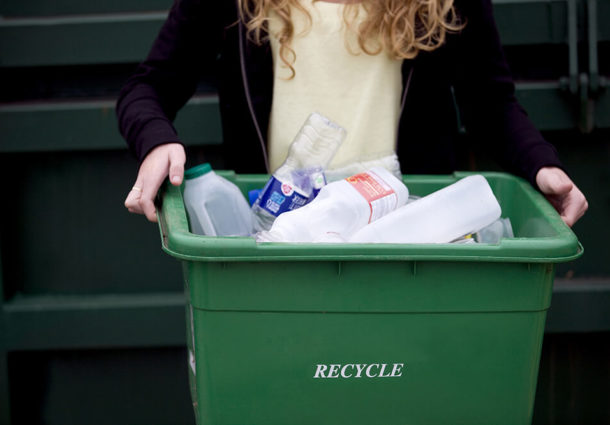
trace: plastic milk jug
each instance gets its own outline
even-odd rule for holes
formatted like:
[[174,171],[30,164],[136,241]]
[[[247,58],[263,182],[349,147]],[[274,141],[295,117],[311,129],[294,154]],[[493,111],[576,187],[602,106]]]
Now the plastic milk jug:
[[276,218],[281,214],[301,207],[311,201],[326,183],[324,172],[346,135],[346,130],[319,114],[313,113],[308,118],[290,146],[287,158],[283,164],[275,171],[255,202],[252,207],[255,217],[255,230],[268,230]]
[[408,196],[408,191],[405,185],[390,172],[383,168],[377,167],[365,172],[352,176],[346,179],[330,183],[322,188],[317,197],[310,203],[301,208],[282,214],[277,218],[268,232],[262,232],[257,235],[257,241],[262,242],[340,242],[344,241],[360,228],[380,218],[406,203]]
[[501,208],[486,179],[480,175],[475,175],[464,178],[453,184],[404,206],[379,220],[364,227],[357,232],[350,238],[348,242],[367,243],[448,243],[460,237],[477,231],[489,225],[499,218],[501,213]]
[[238,187],[231,182],[214,173],[208,163],[204,163],[185,171],[184,201],[190,222],[192,233],[210,236],[251,236],[253,232],[253,217],[248,203]]

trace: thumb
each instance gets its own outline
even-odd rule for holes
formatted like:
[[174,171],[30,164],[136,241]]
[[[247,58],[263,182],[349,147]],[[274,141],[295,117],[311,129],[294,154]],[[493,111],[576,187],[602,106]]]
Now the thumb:
[[542,169],[537,177],[537,183],[542,193],[549,195],[564,195],[570,192],[573,187],[573,183],[563,171],[557,168],[551,169]]
[[182,183],[184,172],[185,156],[182,151],[177,152],[171,151],[169,155],[169,177],[170,181],[173,185],[178,186]]

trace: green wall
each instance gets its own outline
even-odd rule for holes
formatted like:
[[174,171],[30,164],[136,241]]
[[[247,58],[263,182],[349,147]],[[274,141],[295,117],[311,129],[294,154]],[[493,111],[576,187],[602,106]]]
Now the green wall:
[[[146,53],[170,5],[168,0],[87,2],[68,0],[0,1],[0,176],[5,185],[0,221],[0,424],[166,424],[177,425],[194,423],[188,390],[185,344],[184,300],[180,264],[161,252],[158,228],[126,212],[122,203],[136,175],[137,166],[117,132],[113,107],[120,85]],[[610,19],[610,0],[495,0],[496,18],[518,86],[518,96],[543,134],[556,145],[574,180],[588,197],[591,210],[574,228],[586,250],[580,260],[559,266],[543,349],[534,419],[534,424],[610,424],[610,262],[605,245],[610,239],[610,230],[604,224],[610,216],[610,97],[604,78],[610,76],[610,27],[602,25]],[[203,76],[198,93],[179,116],[176,124],[189,146],[189,159],[193,165],[201,161],[203,151],[218,169],[223,165],[222,141],[213,75]],[[481,170],[495,167],[483,158],[475,163]]]

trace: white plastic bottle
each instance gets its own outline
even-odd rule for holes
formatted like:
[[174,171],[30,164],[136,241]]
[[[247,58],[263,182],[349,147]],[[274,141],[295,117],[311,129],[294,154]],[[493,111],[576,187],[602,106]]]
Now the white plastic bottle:
[[262,232],[257,235],[257,241],[262,242],[340,242],[345,240],[360,228],[380,218],[406,203],[408,196],[408,188],[390,172],[383,168],[374,168],[366,172],[355,175],[346,179],[330,183],[322,188],[319,194],[312,202],[301,208],[282,214],[277,218],[268,232]]
[[236,185],[216,174],[208,163],[204,163],[189,169],[185,171],[184,203],[188,214],[192,233],[209,236],[251,236],[253,232],[253,217],[248,203],[239,189]]
[[301,207],[312,200],[326,183],[324,172],[346,135],[346,131],[341,127],[318,113],[312,113],[308,118],[296,136],[291,145],[285,162],[275,171],[252,207],[255,218],[255,230],[268,230],[276,218],[281,214]]
[[362,228],[350,238],[348,242],[365,243],[448,243],[460,237],[477,231],[487,226],[499,218],[501,213],[501,208],[486,179],[480,175],[475,175],[464,178],[453,184],[431,194],[408,204],[379,220]]

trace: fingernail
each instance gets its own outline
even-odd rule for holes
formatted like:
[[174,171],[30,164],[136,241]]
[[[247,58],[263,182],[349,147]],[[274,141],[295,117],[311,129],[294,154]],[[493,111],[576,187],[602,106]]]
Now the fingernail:
[[175,175],[171,177],[171,182],[175,184],[179,184],[181,180],[180,176],[176,175]]

